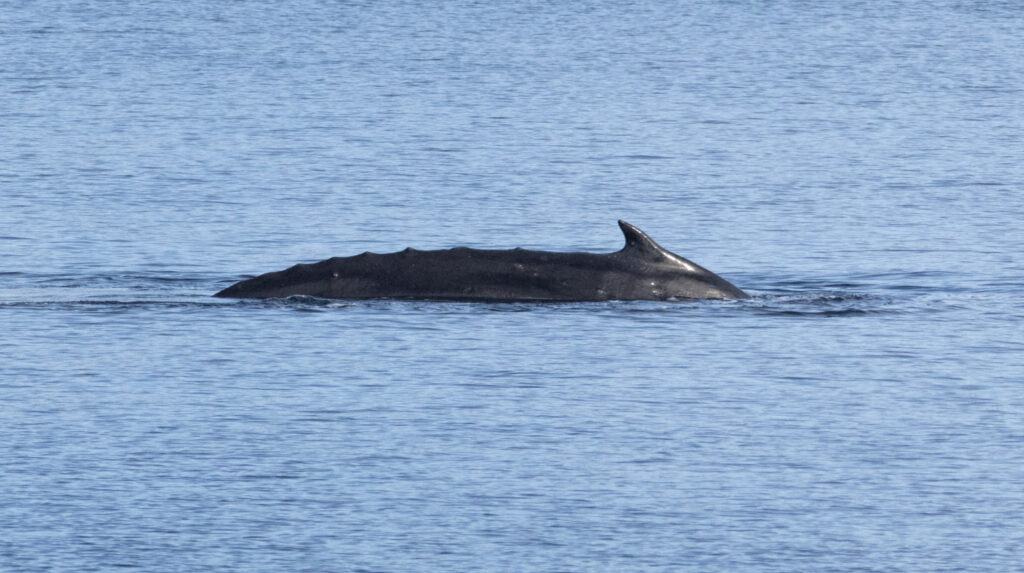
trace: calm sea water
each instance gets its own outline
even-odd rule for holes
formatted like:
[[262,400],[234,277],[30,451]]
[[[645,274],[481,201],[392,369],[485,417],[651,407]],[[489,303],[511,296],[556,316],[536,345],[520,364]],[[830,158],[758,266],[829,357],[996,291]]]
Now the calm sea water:
[[[0,571],[104,571],[131,566],[147,571],[1011,571],[1024,564],[1024,12],[1018,2],[700,2],[490,3],[196,2],[0,2]],[[601,251],[620,249],[619,217],[638,225],[666,247],[723,275],[755,296],[740,302],[526,304],[289,300],[251,302],[214,299],[209,295],[243,277],[332,256],[456,246]]]

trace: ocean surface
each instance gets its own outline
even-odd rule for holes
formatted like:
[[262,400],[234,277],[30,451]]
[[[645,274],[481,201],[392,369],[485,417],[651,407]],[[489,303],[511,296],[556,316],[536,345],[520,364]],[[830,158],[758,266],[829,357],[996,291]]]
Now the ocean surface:
[[[171,2],[0,1],[0,571],[76,571],[701,571],[1021,571],[1024,555],[1024,5],[1018,2],[378,2]],[[622,248],[617,218],[636,224],[665,247],[720,274],[754,296],[743,301],[486,304],[418,301],[223,300],[210,295],[244,277],[334,256],[459,246],[609,252]]]

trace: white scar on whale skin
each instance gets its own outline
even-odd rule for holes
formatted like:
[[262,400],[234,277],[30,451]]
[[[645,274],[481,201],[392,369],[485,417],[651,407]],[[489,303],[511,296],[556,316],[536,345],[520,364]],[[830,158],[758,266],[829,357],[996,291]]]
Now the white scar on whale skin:
[[698,270],[687,261],[683,259],[672,253],[666,251],[666,255],[672,260],[690,272],[695,272]]

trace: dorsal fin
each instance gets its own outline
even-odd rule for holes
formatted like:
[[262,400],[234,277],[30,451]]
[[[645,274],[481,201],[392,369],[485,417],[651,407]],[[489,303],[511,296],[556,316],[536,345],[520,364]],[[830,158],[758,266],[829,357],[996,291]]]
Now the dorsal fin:
[[626,244],[622,251],[631,255],[644,258],[653,261],[671,261],[693,272],[702,269],[697,265],[663,248],[640,229],[620,219],[618,223],[625,237]]
[[651,258],[660,258],[665,255],[666,250],[651,239],[648,235],[638,228],[620,219],[618,223],[624,235],[626,242],[624,250],[628,249],[639,255]]

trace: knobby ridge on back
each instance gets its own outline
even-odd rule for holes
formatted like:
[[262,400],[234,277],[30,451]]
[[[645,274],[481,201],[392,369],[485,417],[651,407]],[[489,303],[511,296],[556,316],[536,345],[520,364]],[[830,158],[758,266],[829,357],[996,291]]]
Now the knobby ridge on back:
[[442,250],[422,251],[410,248],[390,254],[364,253],[356,256],[331,258],[314,264],[299,264],[285,270],[263,274],[237,283],[219,292],[214,296],[238,298],[277,298],[298,295],[339,299],[365,299],[382,298],[466,301],[597,301],[620,300],[721,299],[750,298],[746,293],[714,273],[663,248],[637,227],[620,220],[619,224],[627,242],[622,250],[605,254],[524,250],[484,250],[462,247]]

